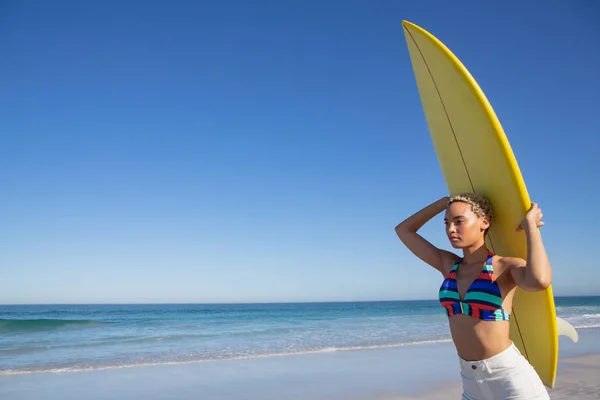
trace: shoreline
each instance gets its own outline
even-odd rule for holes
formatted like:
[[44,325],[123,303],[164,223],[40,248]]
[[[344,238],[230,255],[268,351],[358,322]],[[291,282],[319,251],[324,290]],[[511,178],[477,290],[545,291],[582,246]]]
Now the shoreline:
[[[449,345],[452,341],[450,337],[441,339],[414,341],[397,343],[366,345],[368,346],[330,347],[295,352],[281,353],[264,353],[249,355],[237,355],[219,358],[168,360],[156,362],[147,362],[124,364],[95,365],[86,367],[59,367],[40,369],[0,369],[0,379],[6,377],[50,374],[85,373],[95,372],[141,368],[165,367],[169,366],[173,367],[199,364],[223,362],[248,361],[275,358],[298,357],[312,355],[322,355],[351,352],[358,352],[376,350],[387,350],[392,351],[403,348],[422,348],[428,346]],[[600,343],[594,347],[589,338],[595,334],[600,336],[600,328],[592,327],[588,328],[579,328],[578,332],[588,350],[580,344],[574,344],[565,338],[560,337],[559,364],[561,359],[576,357],[582,355],[591,355],[600,353]],[[567,354],[560,354],[565,350]],[[593,349],[589,349],[591,343]]]
[[282,357],[289,357],[309,355],[328,354],[339,352],[358,352],[363,351],[393,349],[405,347],[434,345],[452,343],[451,337],[442,339],[385,344],[379,344],[367,346],[331,348],[332,347],[297,352],[281,353],[272,353],[256,354],[248,356],[235,356],[219,358],[213,358],[156,362],[116,365],[99,365],[87,367],[70,367],[46,369],[17,370],[7,369],[0,369],[0,377],[5,377],[25,375],[46,374],[57,374],[87,372],[114,370],[134,368],[141,368],[186,365],[217,362],[238,361],[249,361],[267,358]]
[[[86,398],[90,400],[125,398],[134,400],[151,399],[187,399],[198,398],[236,400],[278,400],[282,398],[289,400],[412,400],[460,398],[461,388],[460,375],[455,351],[450,342],[410,346],[313,353],[272,357],[156,365],[74,372],[21,374],[0,376],[0,397],[13,400],[56,399],[64,400]],[[559,363],[555,388],[548,390],[553,399],[577,398],[583,400],[597,398],[600,388],[597,378],[600,374],[600,346],[595,341],[599,330],[591,330],[581,335],[579,343],[573,343],[564,337],[559,338]]]

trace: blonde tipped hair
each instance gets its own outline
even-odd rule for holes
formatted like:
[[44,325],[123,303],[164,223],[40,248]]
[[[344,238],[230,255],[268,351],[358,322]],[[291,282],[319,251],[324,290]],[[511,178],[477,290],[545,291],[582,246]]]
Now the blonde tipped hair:
[[490,201],[484,196],[475,193],[466,192],[460,193],[450,197],[447,203],[449,205],[455,202],[462,202],[470,205],[473,212],[475,214],[479,217],[486,218],[489,222],[491,224],[494,218],[494,213]]

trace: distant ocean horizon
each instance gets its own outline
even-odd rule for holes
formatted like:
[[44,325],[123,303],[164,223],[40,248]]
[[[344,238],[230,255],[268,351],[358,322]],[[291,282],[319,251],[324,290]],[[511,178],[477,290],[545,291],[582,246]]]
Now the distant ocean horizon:
[[[390,300],[236,303],[160,303],[0,305],[0,376],[47,372],[66,372],[192,362],[204,362],[227,359],[243,359],[326,352],[420,345],[451,341],[446,317],[437,300]],[[600,330],[600,296],[555,296],[557,315],[567,320],[578,330]]]
[[[262,301],[194,301],[184,302],[180,301],[168,302],[60,302],[38,303],[0,303],[0,307],[11,306],[67,306],[71,305],[75,306],[96,305],[190,305],[242,305],[295,304],[324,304],[347,303],[378,303],[401,302],[426,302],[430,301],[437,302],[437,298],[432,297],[430,298],[394,299],[354,300],[316,300]],[[559,299],[592,298],[600,299],[600,294],[594,295],[554,295],[555,302]]]

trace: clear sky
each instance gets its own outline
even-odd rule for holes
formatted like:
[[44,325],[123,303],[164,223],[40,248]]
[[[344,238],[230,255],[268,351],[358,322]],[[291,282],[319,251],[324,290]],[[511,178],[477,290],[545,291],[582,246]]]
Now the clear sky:
[[[0,14],[0,303],[193,302],[372,300],[435,298],[441,279],[438,272],[420,262],[402,246],[392,229],[401,219],[447,193],[426,127],[401,24],[403,19],[419,24],[448,45],[478,80],[504,126],[533,199],[543,208],[546,225],[542,231],[554,269],[555,295],[600,294],[600,266],[597,261],[599,177],[600,7],[595,0],[556,2],[408,1],[364,1],[60,2],[1,2]],[[422,230],[436,244],[448,249],[440,215]]]

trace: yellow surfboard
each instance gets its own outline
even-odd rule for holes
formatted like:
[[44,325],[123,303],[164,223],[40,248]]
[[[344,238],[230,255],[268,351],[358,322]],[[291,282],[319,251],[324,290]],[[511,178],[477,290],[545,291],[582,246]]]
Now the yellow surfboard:
[[[441,42],[425,30],[407,21],[403,21],[404,31],[422,105],[433,144],[450,195],[465,191],[480,193],[490,198],[497,219],[488,233],[486,243],[493,252],[501,255],[527,258],[527,245],[524,233],[515,231],[530,206],[531,202],[517,162],[501,125],[490,104],[478,84],[456,56]],[[558,332],[552,287],[543,291],[529,292],[517,288],[511,312],[510,335],[514,343],[533,366],[546,386],[554,387],[558,358]]]

